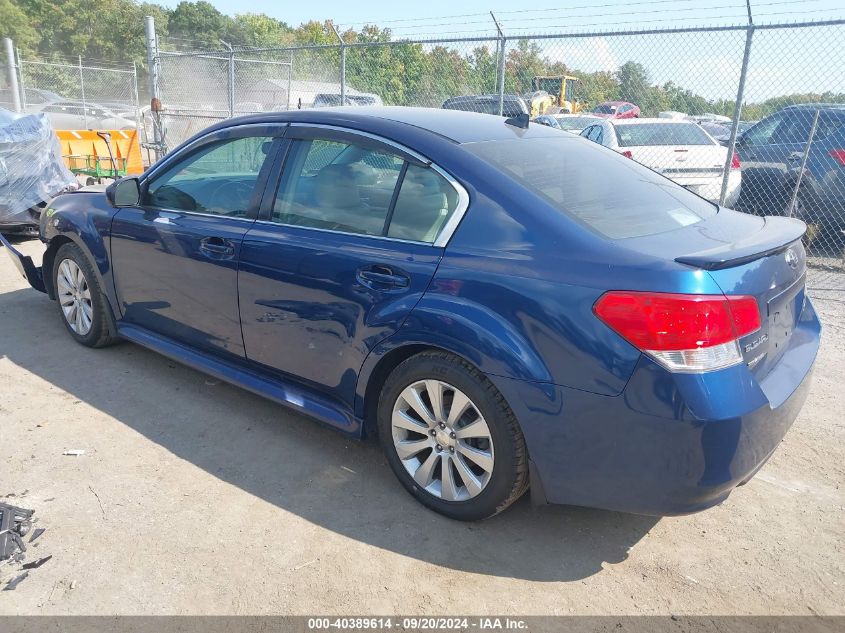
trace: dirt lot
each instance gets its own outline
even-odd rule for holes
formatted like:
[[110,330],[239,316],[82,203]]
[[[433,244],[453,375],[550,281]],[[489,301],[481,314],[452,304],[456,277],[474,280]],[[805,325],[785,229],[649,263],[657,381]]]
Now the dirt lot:
[[[531,508],[526,497],[505,514],[481,524],[457,524],[423,509],[401,489],[375,444],[352,442],[278,406],[128,343],[97,351],[78,346],[66,334],[53,303],[24,285],[3,253],[0,257],[0,498],[34,509],[45,534],[30,548],[28,561],[51,553],[54,557],[11,591],[0,591],[0,614],[331,614],[575,614],[845,614],[845,424],[845,373],[845,297],[837,291],[815,302],[827,326],[810,399],[779,450],[752,482],[738,490],[721,506],[691,517],[659,519],[568,507]],[[16,568],[0,565],[0,583],[5,584]],[[40,244],[29,242],[21,250],[38,254]],[[82,456],[62,456],[66,449],[84,449]]]

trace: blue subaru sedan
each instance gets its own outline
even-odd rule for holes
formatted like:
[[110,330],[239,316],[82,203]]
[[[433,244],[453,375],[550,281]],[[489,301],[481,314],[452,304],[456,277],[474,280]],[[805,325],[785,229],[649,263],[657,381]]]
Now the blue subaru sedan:
[[804,224],[796,219],[757,217],[718,207],[629,159],[582,139],[545,126],[461,111],[387,107],[269,113],[225,121],[200,133],[137,178],[120,179],[104,192],[74,192],[53,199],[41,220],[40,236],[46,247],[41,268],[6,245],[28,282],[53,299],[70,337],[91,348],[126,339],[285,405],[353,437],[378,436],[396,478],[422,504],[452,518],[475,521],[504,510],[530,488],[534,500],[659,515],[691,513],[717,504],[754,475],[778,446],[805,400],[820,339],[820,323],[805,290]]

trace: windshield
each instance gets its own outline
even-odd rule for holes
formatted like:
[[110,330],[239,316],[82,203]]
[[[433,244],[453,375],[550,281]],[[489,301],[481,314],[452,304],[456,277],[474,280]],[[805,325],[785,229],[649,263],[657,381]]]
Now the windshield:
[[614,126],[619,145],[623,147],[634,146],[702,145],[713,145],[714,141],[695,123],[640,123]]
[[600,120],[600,119],[592,117],[568,117],[564,116],[556,119],[561,129],[568,130],[581,130],[590,125]]
[[664,177],[617,153],[574,136],[560,134],[560,138],[536,138],[470,143],[463,146],[472,153],[491,164],[512,179],[543,198],[559,211],[612,240],[660,233],[696,223],[717,213],[717,207]]
[[535,83],[535,90],[545,91],[552,95],[556,96],[560,94],[561,84],[562,80],[559,78],[539,78]]

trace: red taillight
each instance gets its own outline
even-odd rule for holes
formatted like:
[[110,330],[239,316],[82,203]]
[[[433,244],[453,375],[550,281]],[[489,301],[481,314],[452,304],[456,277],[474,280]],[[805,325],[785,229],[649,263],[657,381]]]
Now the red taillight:
[[741,165],[740,158],[737,152],[734,152],[732,157],[731,164],[731,169],[733,170],[740,169]]
[[697,295],[624,291],[611,291],[604,294],[594,305],[594,312],[600,319],[638,349],[649,354],[668,369],[680,371],[704,371],[728,366],[740,362],[742,357],[736,340],[761,328],[761,321],[756,299],[750,296]]
[[829,155],[835,159],[840,165],[845,166],[845,149],[835,149],[830,151],[829,150]]
[[633,159],[633,156],[631,151],[629,150],[625,150],[620,153],[625,157],[631,159]]

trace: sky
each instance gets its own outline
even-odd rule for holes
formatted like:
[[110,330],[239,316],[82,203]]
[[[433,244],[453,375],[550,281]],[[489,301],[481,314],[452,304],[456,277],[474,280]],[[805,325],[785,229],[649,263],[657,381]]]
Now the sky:
[[[493,27],[489,12],[494,12],[506,31],[546,31],[550,28],[570,27],[579,28],[626,28],[650,25],[655,28],[683,23],[689,25],[744,23],[746,15],[746,0],[569,0],[568,4],[559,0],[538,0],[516,10],[513,1],[493,0],[428,0],[424,2],[385,0],[322,0],[313,3],[272,0],[209,0],[221,12],[232,15],[245,12],[264,13],[295,26],[310,20],[322,21],[329,19],[342,26],[359,26],[364,22],[393,27],[395,34],[432,35],[490,31]],[[777,22],[845,17],[845,0],[750,0],[758,22]],[[175,7],[180,0],[157,0],[163,5]]]
[[[519,9],[512,0],[428,0],[424,2],[373,0],[322,0],[313,3],[264,0],[208,0],[221,12],[232,15],[245,12],[264,13],[295,26],[310,20],[331,20],[342,30],[370,24],[391,28],[394,38],[484,37],[496,35],[495,27],[489,13],[492,9],[506,36],[559,33],[576,33],[746,24],[746,0],[571,0],[561,9],[562,0],[536,0]],[[745,32],[668,34],[664,35],[568,38],[540,40],[544,55],[585,72],[616,69],[627,60],[639,61],[648,69],[653,83],[672,81],[708,98],[725,98],[736,93],[745,42]],[[785,93],[845,91],[845,25],[833,27],[756,32],[746,90],[747,101],[757,101]],[[765,24],[845,18],[845,0],[751,0],[755,24]],[[459,51],[467,54],[477,44],[454,44]],[[180,0],[156,0],[174,8]]]

